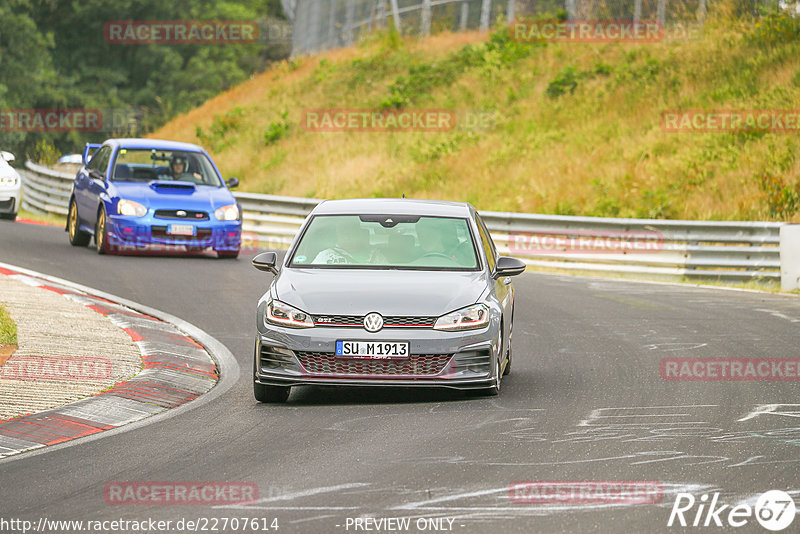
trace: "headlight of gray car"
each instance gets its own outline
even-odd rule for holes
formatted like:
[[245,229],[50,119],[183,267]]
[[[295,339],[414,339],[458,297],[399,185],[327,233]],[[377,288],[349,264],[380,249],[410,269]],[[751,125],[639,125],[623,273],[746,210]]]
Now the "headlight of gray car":
[[483,304],[477,304],[449,313],[438,318],[433,329],[456,331],[475,329],[485,327],[489,321],[489,310],[487,306]]
[[265,319],[267,323],[293,328],[309,328],[314,327],[314,322],[310,315],[284,303],[276,300],[269,301],[265,308]]

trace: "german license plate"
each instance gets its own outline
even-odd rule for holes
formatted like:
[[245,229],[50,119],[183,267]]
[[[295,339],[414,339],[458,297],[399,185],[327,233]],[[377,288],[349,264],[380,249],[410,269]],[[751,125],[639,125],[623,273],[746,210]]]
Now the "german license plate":
[[192,225],[173,224],[168,226],[168,232],[170,235],[193,236],[195,235],[195,227]]
[[408,359],[410,355],[410,342],[404,342],[357,341],[336,341],[336,355],[341,357],[350,358],[379,359]]

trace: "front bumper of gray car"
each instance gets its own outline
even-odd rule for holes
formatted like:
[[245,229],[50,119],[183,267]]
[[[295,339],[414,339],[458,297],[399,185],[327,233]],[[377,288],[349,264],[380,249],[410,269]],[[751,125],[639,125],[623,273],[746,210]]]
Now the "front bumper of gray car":
[[[485,389],[496,383],[497,367],[496,346],[500,322],[494,318],[483,329],[454,332],[441,331],[430,328],[387,328],[372,334],[360,327],[321,327],[298,329],[259,324],[255,345],[254,364],[254,381],[262,385],[279,386],[312,385],[361,386],[443,387],[457,389]],[[410,341],[410,357],[396,360],[384,359],[343,358],[335,356],[335,345],[338,340],[355,341]]]

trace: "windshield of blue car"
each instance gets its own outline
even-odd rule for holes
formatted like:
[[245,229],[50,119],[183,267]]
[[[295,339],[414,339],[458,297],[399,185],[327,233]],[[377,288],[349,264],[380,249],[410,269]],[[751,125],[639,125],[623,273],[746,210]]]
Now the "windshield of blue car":
[[202,153],[152,149],[132,149],[120,148],[117,154],[111,178],[112,181],[138,181],[147,182],[156,180],[163,181],[175,181],[188,182],[193,184],[219,187],[223,184],[216,171],[206,156]]
[[289,267],[308,268],[330,267],[388,269],[452,270],[477,270],[479,265],[476,254],[476,249],[467,219],[460,218],[379,214],[381,215],[318,215],[312,218],[295,249]]

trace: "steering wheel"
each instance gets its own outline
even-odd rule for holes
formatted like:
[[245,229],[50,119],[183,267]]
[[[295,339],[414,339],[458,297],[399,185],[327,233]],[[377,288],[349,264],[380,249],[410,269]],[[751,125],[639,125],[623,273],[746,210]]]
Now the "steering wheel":
[[446,254],[438,252],[429,252],[422,255],[421,258],[429,257],[442,257],[447,259],[451,261],[455,261],[451,257]]

